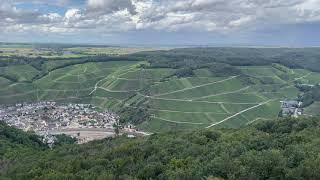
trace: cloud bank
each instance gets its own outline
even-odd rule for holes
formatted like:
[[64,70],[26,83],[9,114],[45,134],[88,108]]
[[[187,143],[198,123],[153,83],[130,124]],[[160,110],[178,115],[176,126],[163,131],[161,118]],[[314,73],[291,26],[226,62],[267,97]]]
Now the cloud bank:
[[[0,0],[0,30],[4,33],[34,32],[41,33],[67,34],[87,32],[106,34],[118,32],[138,31],[147,30],[171,32],[178,32],[183,31],[220,33],[225,34],[240,31],[248,31],[267,26],[282,24],[316,23],[320,22],[320,0],[86,0],[82,1],[66,0],[41,1],[33,0],[29,1],[19,0]],[[57,6],[66,9],[63,13],[50,9],[45,13],[36,8],[40,4],[49,6]],[[20,4],[27,4],[31,4],[33,8],[25,8]]]

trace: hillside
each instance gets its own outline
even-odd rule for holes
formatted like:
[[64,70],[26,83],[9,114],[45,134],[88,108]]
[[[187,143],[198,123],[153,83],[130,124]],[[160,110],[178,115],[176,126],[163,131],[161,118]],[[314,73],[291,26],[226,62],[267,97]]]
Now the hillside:
[[[311,119],[287,119],[257,122],[247,127],[236,130],[225,129],[215,130],[205,130],[190,132],[176,132],[155,134],[148,137],[133,139],[122,137],[97,141],[82,145],[69,145],[55,146],[52,150],[45,148],[41,148],[41,143],[22,132],[2,125],[0,127],[1,166],[0,170],[1,176],[14,179],[138,179],[249,179],[319,179],[319,143],[320,121],[316,118]],[[9,132],[15,132],[15,137]],[[11,151],[14,146],[15,151]]]
[[[47,100],[70,103],[90,103],[102,110],[110,109],[121,114],[122,122],[128,122],[136,124],[141,129],[151,132],[161,132],[173,130],[188,130],[219,127],[236,128],[245,126],[256,121],[276,118],[280,111],[280,101],[287,99],[298,99],[303,92],[295,85],[300,84],[308,84],[315,85],[320,83],[320,73],[312,70],[317,67],[314,60],[318,57],[317,49],[284,49],[216,48],[198,48],[194,49],[180,49],[165,51],[141,52],[124,56],[98,56],[75,58],[28,58],[11,57],[11,61],[1,60],[2,64],[0,68],[0,104],[10,104],[19,102],[40,101]],[[311,115],[317,114],[317,108],[310,107],[307,112]],[[306,97],[310,105],[317,101]],[[285,66],[290,59],[295,66]],[[304,67],[299,65],[305,57]],[[292,59],[292,54],[296,54],[296,58]]]

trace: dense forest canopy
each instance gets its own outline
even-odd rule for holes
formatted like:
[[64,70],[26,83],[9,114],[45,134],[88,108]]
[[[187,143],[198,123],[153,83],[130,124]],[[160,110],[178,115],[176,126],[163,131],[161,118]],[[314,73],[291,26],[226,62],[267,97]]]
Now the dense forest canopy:
[[319,152],[320,122],[318,118],[309,119],[282,119],[271,121],[263,121],[238,130],[229,129],[201,130],[190,132],[175,132],[164,134],[155,134],[149,137],[132,139],[122,137],[97,141],[82,145],[73,145],[67,144],[56,146],[52,149],[46,148],[34,135],[28,134],[1,124],[0,129],[0,172],[3,177],[15,179],[145,179],[266,179],[319,179],[320,164]]
[[150,61],[153,67],[173,67],[178,68],[186,66],[192,67],[196,67],[203,66],[213,63],[225,63],[231,65],[241,66],[260,65],[269,65],[273,63],[278,63],[286,66],[292,68],[306,68],[310,70],[316,71],[320,71],[319,61],[320,57],[320,53],[319,48],[216,48],[187,48],[175,49],[167,51],[163,51],[141,52],[134,55],[134,56],[138,56],[145,57]]

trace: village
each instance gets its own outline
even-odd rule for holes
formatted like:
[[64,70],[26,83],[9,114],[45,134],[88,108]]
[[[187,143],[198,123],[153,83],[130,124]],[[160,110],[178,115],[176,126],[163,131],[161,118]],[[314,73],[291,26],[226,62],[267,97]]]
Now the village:
[[281,117],[292,117],[297,118],[303,114],[302,102],[295,100],[286,100],[284,101],[280,101],[281,103]]
[[[64,134],[76,138],[79,144],[95,140],[102,139],[109,137],[113,137],[117,135],[117,133],[122,134],[127,134],[128,137],[132,138],[138,136],[144,136],[149,134],[147,133],[138,131],[134,125],[129,124],[121,127],[118,122],[120,117],[115,113],[109,111],[99,112],[93,105],[87,104],[62,104],[51,101],[42,101],[44,102],[28,103],[20,103],[9,106],[0,106],[0,121],[3,121],[10,126],[16,127],[25,131],[32,131],[41,136],[43,141],[51,146],[55,141],[55,136],[57,135]],[[301,108],[302,102],[291,100],[281,101],[281,117],[293,117],[297,118],[303,114],[303,109]]]
[[[103,112],[98,112],[95,107],[89,104],[59,104],[55,102],[39,102],[30,104],[24,103],[16,104],[12,106],[4,106],[0,107],[0,121],[5,121],[8,125],[27,131],[32,131],[42,136],[44,141],[50,144],[54,143],[54,135],[65,134],[73,137],[77,139],[79,143],[85,143],[89,141],[115,136],[115,129],[118,125],[119,116],[112,112],[107,111]],[[133,125],[128,125],[121,128],[121,132],[131,134],[127,137],[136,137],[132,134],[140,134]]]

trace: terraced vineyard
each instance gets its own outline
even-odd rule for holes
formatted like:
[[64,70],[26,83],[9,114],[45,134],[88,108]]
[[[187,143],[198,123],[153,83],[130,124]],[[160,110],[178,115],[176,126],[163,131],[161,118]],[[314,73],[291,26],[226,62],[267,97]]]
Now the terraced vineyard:
[[[280,70],[272,66],[264,66],[250,67],[246,67],[238,67],[243,74],[238,76],[222,77],[216,77],[206,69],[197,70],[196,76],[188,78],[170,78],[163,82],[155,82],[149,88],[149,94],[138,93],[138,95],[134,96],[130,102],[129,106],[139,106],[134,102],[145,102],[151,113],[151,120],[143,123],[140,127],[154,132],[175,129],[186,129],[220,127],[237,127],[244,126],[258,120],[276,118],[280,110],[280,100],[297,98],[299,91],[293,84],[298,81],[309,83],[320,82],[314,79],[320,78],[320,74],[300,69],[291,70],[286,68],[287,71]],[[249,79],[255,83],[246,83],[244,76]],[[129,78],[136,78],[133,75]]]
[[[264,66],[239,66],[241,74],[232,76],[217,76],[205,68],[194,70],[195,75],[191,77],[179,78],[174,75],[178,70],[167,68],[141,68],[149,65],[144,61],[111,61],[109,62],[93,62],[68,66],[54,70],[39,79],[33,81],[31,80],[41,72],[29,65],[15,65],[2,68],[1,71],[16,78],[18,82],[13,82],[4,76],[0,78],[0,104],[8,104],[17,102],[50,100],[64,102],[72,102],[91,103],[102,109],[108,109],[119,110],[125,108],[146,108],[150,115],[149,119],[138,126],[146,131],[157,132],[171,130],[223,127],[240,127],[262,119],[271,119],[277,117],[280,110],[280,101],[286,98],[295,99],[300,91],[294,86],[295,82],[316,84],[320,82],[320,74],[301,69],[289,69],[280,65]],[[55,64],[50,62],[46,65],[51,67]]]

